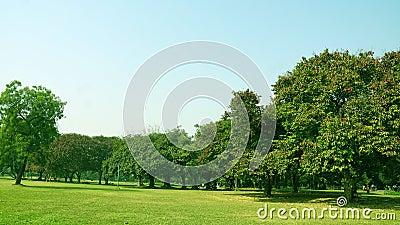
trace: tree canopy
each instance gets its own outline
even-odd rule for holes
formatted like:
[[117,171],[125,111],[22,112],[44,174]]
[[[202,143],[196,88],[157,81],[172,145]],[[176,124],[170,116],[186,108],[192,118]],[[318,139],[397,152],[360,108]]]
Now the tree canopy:
[[21,180],[27,164],[28,158],[42,147],[48,145],[58,134],[57,121],[63,117],[63,111],[66,103],[61,101],[59,97],[55,95],[48,89],[42,86],[22,87],[21,81],[13,81],[6,86],[6,90],[1,93],[0,99],[1,143],[2,141],[1,152],[2,160],[11,165],[16,169],[16,184],[21,184]]
[[[291,167],[298,171],[301,161],[309,173],[339,172],[344,180],[344,188],[346,197],[351,200],[354,194],[356,182],[365,173],[379,168],[379,159],[385,155],[395,155],[396,151],[392,146],[393,141],[398,141],[398,134],[394,126],[383,126],[382,119],[394,114],[398,116],[398,84],[394,83],[398,76],[396,61],[386,62],[389,55],[398,57],[398,53],[389,54],[382,58],[374,58],[372,52],[362,52],[356,55],[352,55],[347,51],[341,52],[325,51],[308,59],[304,58],[297,64],[295,68],[284,76],[280,77],[274,88],[278,115],[286,132],[285,136],[280,142],[285,143],[287,151],[291,152],[291,158],[295,159]],[[399,118],[390,117],[390,125]],[[389,104],[389,111],[384,109],[388,106],[381,104]]]

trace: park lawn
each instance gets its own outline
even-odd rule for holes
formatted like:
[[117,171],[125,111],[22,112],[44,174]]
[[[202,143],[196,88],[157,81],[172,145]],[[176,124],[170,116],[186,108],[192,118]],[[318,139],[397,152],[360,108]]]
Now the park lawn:
[[121,185],[118,191],[115,186],[88,184],[77,184],[33,181],[23,180],[23,186],[12,185],[14,181],[7,178],[0,178],[0,224],[271,224],[400,224],[400,196],[385,196],[382,192],[364,195],[355,202],[345,207],[369,208],[373,209],[372,218],[376,212],[396,213],[396,221],[369,220],[363,219],[357,220],[331,219],[327,216],[323,219],[310,220],[304,219],[295,220],[291,219],[285,220],[278,219],[275,214],[273,219],[268,218],[264,220],[257,218],[257,210],[267,203],[269,208],[282,208],[289,209],[293,207],[303,208],[312,207],[319,211],[325,207],[336,207],[335,200],[342,193],[333,191],[326,192],[306,191],[296,194],[284,192],[275,192],[275,197],[270,199],[263,197],[262,192],[250,191],[217,191],[137,188],[132,185]]

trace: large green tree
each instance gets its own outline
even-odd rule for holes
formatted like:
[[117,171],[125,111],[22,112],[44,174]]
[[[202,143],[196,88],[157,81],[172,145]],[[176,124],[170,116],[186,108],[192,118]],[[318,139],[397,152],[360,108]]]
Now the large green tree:
[[20,184],[25,171],[28,160],[31,155],[39,150],[43,146],[48,145],[58,134],[57,121],[63,117],[63,111],[66,103],[62,101],[48,89],[42,86],[22,87],[21,81],[13,81],[6,86],[6,90],[1,93],[0,102],[1,139],[2,145],[0,150],[1,158],[7,161],[13,160],[13,162],[17,167],[17,171],[15,184]]
[[[379,59],[374,58],[372,52],[362,52],[354,56],[347,51],[341,52],[331,52],[327,50],[308,59],[304,58],[297,64],[295,68],[284,76],[280,77],[274,88],[278,116],[287,132],[286,136],[282,141],[287,145],[286,149],[293,157],[295,163],[290,166],[293,170],[301,167],[300,162],[304,162],[303,166],[315,172],[338,172],[342,175],[345,195],[349,200],[353,198],[356,182],[367,171],[378,167],[379,159],[385,151],[382,143],[387,143],[388,139],[384,136],[378,135],[371,113],[374,109],[371,105],[371,99],[375,92],[371,89],[378,81],[382,81],[382,73],[377,69],[381,66]],[[304,156],[308,156],[308,160],[302,160]]]
[[[193,155],[191,165],[203,165],[208,163],[220,156],[224,152],[228,145],[229,140],[231,135],[231,121],[226,113],[220,120],[213,123],[205,124],[201,126],[200,125],[196,125],[197,130],[194,136],[194,141],[192,145],[194,149],[202,149],[197,151],[196,150],[196,155]],[[227,173],[225,178],[227,184],[232,190],[234,182],[232,178],[234,177]],[[210,189],[215,187],[215,181],[210,183],[206,184],[206,187]],[[205,174],[212,172],[210,171],[200,171]],[[208,168],[211,169],[220,169],[218,168]]]
[[[263,108],[259,104],[259,96],[248,88],[247,90],[234,92],[229,107],[229,111],[225,112],[219,121],[201,126],[197,126],[197,131],[194,137],[194,148],[197,149],[197,145],[204,146],[204,142],[210,143],[198,152],[197,156],[192,159],[195,165],[208,163],[218,157],[222,157],[222,153],[225,151],[235,152],[243,148],[243,153],[241,156],[237,155],[229,155],[225,160],[230,161],[236,158],[239,158],[238,162],[225,174],[225,185],[230,189],[236,188],[246,181],[254,179],[249,170],[249,166],[254,154],[260,137],[261,127],[261,120]],[[215,187],[215,181],[207,185],[207,187],[211,186]],[[212,138],[211,142],[209,140]]]
[[[248,139],[246,147],[244,152],[238,163],[234,166],[228,174],[232,174],[234,180],[235,188],[238,187],[239,180],[242,180],[250,176],[249,172],[249,168],[250,162],[254,154],[260,137],[261,125],[261,118],[262,108],[259,101],[260,97],[254,92],[248,89],[247,90],[234,92],[234,96],[231,101],[230,106],[231,111],[229,114],[231,118],[236,117],[241,117],[241,119],[247,119],[249,127],[247,127],[247,123],[243,122],[238,123],[240,124],[239,130],[243,130],[248,132]],[[240,104],[242,104],[246,108],[243,112],[239,112]],[[246,116],[241,116],[242,113],[248,114]]]
[[[272,197],[272,189],[274,180],[278,180],[279,176],[284,175],[288,169],[290,159],[288,155],[286,155],[290,152],[285,151],[285,148],[279,140],[284,137],[285,131],[282,126],[280,122],[276,120],[275,106],[269,105],[264,107],[262,111],[263,120],[264,126],[271,126],[271,122],[276,124],[276,129],[274,135],[274,140],[266,156],[263,160],[259,167],[254,171],[253,175],[261,178],[261,182],[264,192],[267,197]],[[269,129],[263,132],[271,132]]]

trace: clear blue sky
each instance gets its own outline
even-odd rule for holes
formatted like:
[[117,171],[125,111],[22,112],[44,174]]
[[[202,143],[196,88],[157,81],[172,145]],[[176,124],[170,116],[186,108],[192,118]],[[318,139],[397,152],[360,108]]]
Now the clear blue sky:
[[274,83],[278,76],[293,68],[303,55],[308,57],[327,48],[334,50],[347,49],[354,53],[360,50],[373,50],[378,55],[400,48],[400,1],[221,1],[67,1],[1,0],[0,5],[0,90],[3,91],[6,83],[16,79],[21,81],[24,85],[44,85],[68,103],[65,110],[66,117],[60,123],[60,131],[64,133],[73,132],[91,135],[123,135],[122,115],[124,96],[131,78],[140,65],[148,58],[161,49],[177,43],[193,40],[211,40],[226,43],[239,49],[252,58],[259,66],[270,84]]

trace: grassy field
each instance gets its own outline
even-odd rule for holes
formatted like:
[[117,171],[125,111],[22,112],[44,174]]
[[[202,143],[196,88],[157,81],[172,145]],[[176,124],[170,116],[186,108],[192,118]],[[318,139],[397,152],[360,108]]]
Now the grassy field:
[[212,191],[198,190],[152,189],[138,188],[128,183],[121,186],[120,190],[116,190],[116,186],[110,186],[90,184],[77,184],[29,181],[23,181],[23,186],[12,185],[14,181],[10,179],[0,177],[0,224],[272,224],[382,224],[400,224],[400,196],[385,195],[381,192],[376,192],[369,195],[363,195],[355,202],[346,206],[356,208],[370,208],[374,211],[370,215],[373,219],[377,213],[396,213],[396,220],[369,220],[361,218],[360,220],[330,219],[327,213],[324,219],[309,220],[305,219],[293,220],[295,219],[280,220],[275,214],[273,219],[267,218],[263,221],[257,217],[257,210],[267,204],[269,209],[273,207],[289,209],[295,207],[300,209],[313,207],[318,211],[325,207],[337,207],[335,201],[341,192],[328,192],[306,191],[295,194],[284,192],[275,192],[275,197],[270,199],[264,198],[261,192],[249,191]]

